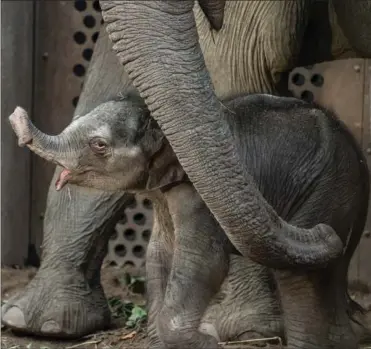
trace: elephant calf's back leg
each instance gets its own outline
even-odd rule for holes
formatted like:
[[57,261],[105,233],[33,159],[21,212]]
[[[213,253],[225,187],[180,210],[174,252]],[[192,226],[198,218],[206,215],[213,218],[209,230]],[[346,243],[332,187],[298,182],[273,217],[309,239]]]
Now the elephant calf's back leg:
[[247,258],[235,255],[230,255],[230,264],[228,277],[222,287],[220,294],[216,297],[215,302],[208,309],[203,319],[203,323],[209,323],[213,324],[222,342],[229,341],[238,341],[250,339],[271,337],[278,336],[283,337],[283,327],[281,309],[277,294],[278,292],[272,271],[264,266],[258,264]]
[[344,289],[338,286],[338,281],[333,270],[329,269],[320,271],[310,272],[276,271],[276,276],[281,296],[281,301],[284,314],[284,322],[288,349],[316,349],[320,348],[347,349],[354,349],[358,348],[357,339],[352,330],[347,312],[347,304]]
[[[351,321],[349,317],[349,306],[347,290],[347,272],[351,255],[349,257],[346,253],[326,268],[312,271],[299,270],[291,271],[274,271],[280,293],[282,307],[284,314],[284,322],[288,344],[288,348],[296,348],[315,349],[319,348],[354,349],[358,348],[358,339],[353,330]],[[306,202],[290,222],[297,226],[308,227],[319,221],[331,225],[345,243],[349,234],[353,234],[349,242],[354,238],[358,242],[359,234],[351,227],[358,218],[359,196],[353,194],[359,192],[359,188],[355,187],[348,188],[351,194],[344,196],[344,188],[331,187],[330,183],[322,182],[323,188],[318,186],[316,191]],[[324,195],[330,191],[332,195]]]

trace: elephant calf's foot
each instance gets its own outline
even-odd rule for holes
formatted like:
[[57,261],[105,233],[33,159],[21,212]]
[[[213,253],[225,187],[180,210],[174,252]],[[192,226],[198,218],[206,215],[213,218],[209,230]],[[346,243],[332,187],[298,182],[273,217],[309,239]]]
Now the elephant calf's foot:
[[211,335],[207,334],[197,330],[189,328],[182,328],[178,327],[176,323],[176,319],[169,322],[159,321],[158,326],[159,336],[161,340],[165,345],[167,349],[217,349],[221,347],[218,344],[218,340]]
[[[103,290],[99,284],[93,290],[82,275],[75,271],[45,271],[40,270],[33,280],[28,284],[24,291],[8,301],[1,309],[2,323],[16,332],[50,337],[65,338],[77,338],[107,328],[110,323],[111,315]],[[59,277],[53,278],[53,274]]]
[[217,349],[221,348],[217,341],[214,337],[198,332],[192,332],[187,333],[187,335],[178,335],[178,341],[176,342],[174,337],[171,337],[171,339],[167,338],[164,342],[166,346],[166,349]]

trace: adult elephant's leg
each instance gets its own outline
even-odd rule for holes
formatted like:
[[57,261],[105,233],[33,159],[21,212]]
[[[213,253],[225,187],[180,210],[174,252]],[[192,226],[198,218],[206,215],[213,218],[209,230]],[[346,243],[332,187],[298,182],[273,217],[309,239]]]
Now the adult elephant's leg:
[[202,323],[213,325],[219,337],[221,342],[228,341],[237,341],[257,338],[272,337],[277,336],[284,337],[281,306],[277,294],[277,289],[275,280],[272,271],[267,268],[252,261],[250,259],[235,255],[231,255],[230,259],[228,276],[221,289],[219,294],[208,308],[203,317]]
[[283,95],[290,95],[288,88],[288,73],[296,66],[301,46],[300,41],[306,27],[307,18],[300,18],[300,29],[297,23],[299,18],[293,12],[290,6],[282,6],[282,3],[275,1],[229,1],[225,3],[224,24],[223,30],[218,32],[210,30],[210,24],[200,7],[196,2],[194,10],[200,46],[218,98],[222,99],[244,93],[267,93]]
[[[100,281],[100,270],[102,261],[106,253],[109,236],[126,202],[132,196],[90,190],[75,186],[71,186],[57,193],[54,184],[59,169],[57,169],[49,190],[44,225],[44,236],[41,266],[37,274],[22,293],[10,300],[2,310],[2,320],[4,324],[16,330],[44,335],[53,335],[61,337],[80,336],[106,327],[110,321],[110,313]],[[130,83],[111,50],[111,44],[103,28],[96,46],[83,91],[75,115],[86,113],[110,95],[115,95]]]

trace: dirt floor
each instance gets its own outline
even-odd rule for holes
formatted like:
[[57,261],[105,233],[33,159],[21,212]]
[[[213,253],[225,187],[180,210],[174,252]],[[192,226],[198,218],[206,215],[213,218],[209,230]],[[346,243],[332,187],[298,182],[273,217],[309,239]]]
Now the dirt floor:
[[[125,321],[117,319],[112,330],[92,335],[84,338],[78,341],[42,340],[36,337],[15,335],[8,329],[2,327],[1,334],[1,348],[6,349],[110,349],[145,349],[147,343],[143,329],[144,325],[137,328],[125,328]],[[143,295],[131,292],[123,280],[123,275],[125,275],[125,270],[114,267],[107,266],[102,269],[102,282],[108,299],[115,299],[113,306],[119,304],[119,299],[123,302],[130,302],[143,307],[145,303]],[[36,269],[13,269],[7,268],[1,270],[1,298],[2,303],[24,288],[36,273]]]
[[[15,335],[8,329],[2,327],[1,334],[1,348],[8,349],[122,349],[147,349],[147,343],[144,330],[144,325],[138,325],[133,328],[127,328],[125,322],[127,319],[120,318],[118,312],[122,304],[127,303],[138,305],[140,309],[145,306],[142,287],[140,282],[135,282],[135,278],[124,277],[126,273],[139,276],[136,280],[141,280],[138,271],[129,270],[125,270],[110,266],[106,266],[102,268],[102,283],[113,312],[118,316],[111,330],[95,334],[76,341],[42,340],[36,337]],[[1,270],[1,296],[2,302],[6,302],[11,296],[23,289],[36,273],[36,269],[13,269],[7,268]],[[353,285],[355,298],[371,313],[371,296],[369,290],[363,290],[361,285]],[[272,340],[272,345],[263,346],[267,348],[283,348],[276,340]],[[245,344],[241,346],[232,345],[231,348],[237,349],[242,348],[246,349],[258,347]],[[135,287],[127,285],[134,280]],[[371,349],[371,345],[363,347]]]

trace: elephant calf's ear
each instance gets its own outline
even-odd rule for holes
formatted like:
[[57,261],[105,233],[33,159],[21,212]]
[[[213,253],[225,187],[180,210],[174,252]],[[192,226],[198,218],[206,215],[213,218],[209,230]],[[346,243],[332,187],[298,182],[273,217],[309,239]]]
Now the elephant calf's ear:
[[173,164],[161,169],[155,168],[150,170],[147,182],[146,189],[151,190],[161,189],[173,184],[182,182],[186,177],[185,172],[179,164]]
[[154,157],[156,153],[160,151],[167,142],[165,137],[162,131],[159,129],[150,128],[150,129],[146,131],[144,136],[140,141],[141,146],[144,150],[150,157]]

